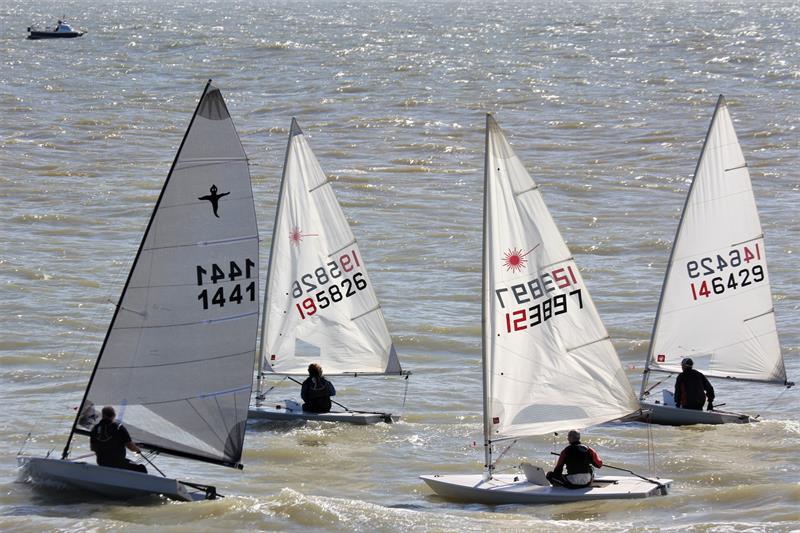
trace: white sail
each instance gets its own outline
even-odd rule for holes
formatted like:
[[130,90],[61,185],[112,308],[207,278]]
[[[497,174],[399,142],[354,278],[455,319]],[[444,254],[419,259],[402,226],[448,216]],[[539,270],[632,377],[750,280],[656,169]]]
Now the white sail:
[[649,369],[679,373],[681,358],[692,357],[695,368],[710,376],[785,383],[786,375],[778,338],[766,261],[764,239],[748,171],[725,100],[720,96],[697,167],[674,243],[655,323],[649,356]]
[[219,89],[209,85],[204,93],[159,198],[97,362],[83,405],[112,405],[135,441],[153,449],[233,466],[240,461],[251,388],[258,315],[258,234],[247,159]]
[[401,373],[401,368],[378,301],[354,236],[336,199],[330,184],[297,123],[293,119],[288,145],[273,237],[265,299],[261,354],[264,371],[285,374],[305,374],[310,363],[320,363],[327,375]]
[[490,441],[589,426],[625,416],[638,409],[638,403],[605,328],[599,317],[573,258],[544,203],[537,186],[511,148],[492,116],[487,116],[484,257],[484,399],[486,439]]

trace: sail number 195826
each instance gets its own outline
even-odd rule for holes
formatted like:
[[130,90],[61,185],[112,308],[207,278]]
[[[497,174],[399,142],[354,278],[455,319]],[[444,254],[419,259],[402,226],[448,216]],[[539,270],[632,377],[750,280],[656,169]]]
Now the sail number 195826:
[[[229,261],[228,265],[214,263],[208,268],[202,265],[196,265],[197,286],[203,286],[207,283],[214,285],[220,284],[216,289],[203,289],[198,295],[197,299],[202,303],[203,309],[209,309],[210,305],[224,307],[226,303],[240,304],[244,301],[255,301],[257,288],[255,280],[248,283],[244,280],[250,280],[255,271],[255,262],[247,257],[242,268],[236,261]],[[242,280],[234,285],[224,282],[234,282],[238,280]]]

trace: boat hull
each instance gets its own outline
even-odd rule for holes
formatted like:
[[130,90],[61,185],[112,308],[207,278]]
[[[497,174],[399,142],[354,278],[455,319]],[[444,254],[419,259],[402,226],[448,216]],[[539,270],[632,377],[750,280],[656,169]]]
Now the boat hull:
[[605,499],[638,499],[662,495],[666,495],[671,486],[672,480],[664,479],[656,479],[657,483],[629,476],[598,476],[591,487],[576,489],[540,485],[528,482],[524,475],[496,475],[490,480],[484,481],[482,475],[427,475],[419,477],[439,496],[454,501],[492,505],[515,504],[552,504]]
[[126,499],[162,495],[173,500],[192,501],[207,499],[207,493],[189,490],[187,486],[179,480],[126,470],[67,460],[44,458],[18,457],[18,464],[25,479],[36,485],[58,488],[78,489],[114,499]]
[[297,402],[288,401],[274,405],[259,405],[249,408],[248,415],[248,420],[268,420],[288,422],[299,422],[310,421],[344,423],[359,425],[370,425],[382,422],[391,423],[400,418],[388,413],[371,413],[352,411],[333,411],[326,413],[316,413],[304,412]]
[[45,39],[53,39],[74,38],[82,36],[85,32],[57,32],[39,31],[31,30],[29,32],[28,39],[34,40]]
[[673,406],[646,402],[641,402],[642,412],[629,419],[623,421],[636,421],[654,424],[679,426],[701,424],[710,424],[714,425],[732,423],[744,423],[757,422],[757,419],[753,418],[746,414],[722,411],[709,411],[677,408]]

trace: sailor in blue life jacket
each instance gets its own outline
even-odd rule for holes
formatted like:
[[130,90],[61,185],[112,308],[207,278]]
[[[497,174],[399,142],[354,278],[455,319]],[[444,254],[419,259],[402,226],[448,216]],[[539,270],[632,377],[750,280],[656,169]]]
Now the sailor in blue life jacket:
[[304,402],[302,406],[303,411],[317,413],[326,413],[330,411],[332,404],[330,397],[335,396],[336,392],[332,383],[325,379],[322,375],[322,369],[320,365],[313,363],[308,366],[309,377],[302,383],[301,392],[301,397]]
[[90,448],[96,455],[97,465],[135,471],[143,473],[148,473],[144,465],[134,463],[126,458],[126,448],[136,453],[141,453],[140,449],[132,440],[126,428],[119,422],[115,420],[116,414],[114,408],[106,405],[102,410],[102,418],[92,429],[90,433]]
[[675,384],[674,397],[676,407],[687,409],[702,410],[704,404],[708,399],[707,408],[708,412],[713,410],[713,401],[715,397],[714,390],[707,378],[700,372],[693,369],[693,360],[690,358],[684,358],[681,363],[682,373],[677,376]]
[[[589,487],[594,479],[594,472],[593,467],[602,468],[602,461],[594,450],[580,443],[580,433],[574,429],[568,432],[568,440],[569,444],[561,453],[553,471],[546,474],[547,479],[554,486],[561,486],[572,489]],[[567,475],[563,475],[563,469],[566,465]]]

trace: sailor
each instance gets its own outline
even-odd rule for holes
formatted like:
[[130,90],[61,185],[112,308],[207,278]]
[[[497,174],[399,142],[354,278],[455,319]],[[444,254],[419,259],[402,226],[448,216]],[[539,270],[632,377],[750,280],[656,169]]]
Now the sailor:
[[674,397],[676,407],[688,409],[702,410],[704,404],[708,399],[707,410],[709,411],[713,410],[713,401],[715,397],[714,390],[705,376],[700,372],[693,369],[693,360],[690,358],[684,358],[681,363],[682,373],[677,376],[675,384]]
[[[554,486],[561,486],[572,489],[590,486],[594,478],[594,472],[593,467],[602,468],[602,461],[594,450],[580,443],[580,433],[574,429],[568,432],[568,440],[569,444],[561,453],[553,471],[546,474],[547,479]],[[564,465],[567,469],[567,474],[563,475]]]
[[320,365],[313,363],[308,366],[309,377],[302,384],[301,393],[301,397],[304,402],[302,406],[303,411],[317,413],[326,413],[330,411],[332,403],[330,397],[335,396],[336,392],[332,383],[325,379],[322,375],[322,369]]
[[102,418],[92,429],[90,433],[90,449],[95,452],[98,465],[103,466],[130,470],[147,473],[145,466],[131,462],[126,457],[126,448],[136,453],[141,453],[140,449],[132,440],[126,428],[119,422],[115,420],[116,414],[114,408],[106,405],[102,410]]

